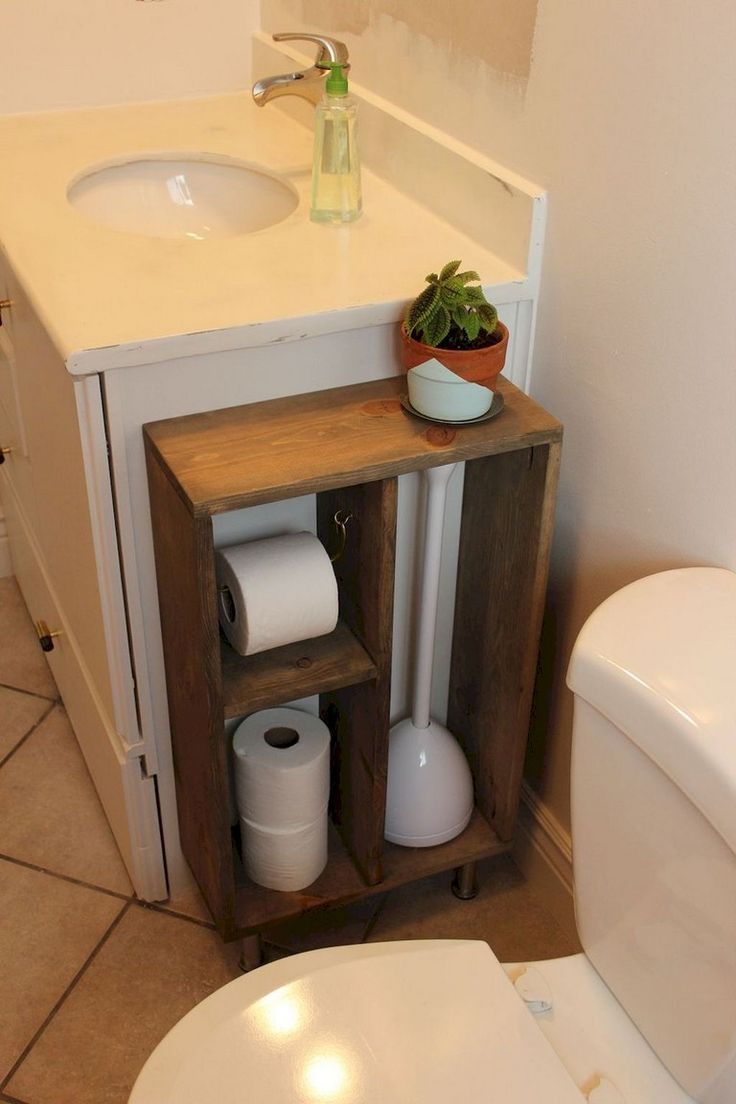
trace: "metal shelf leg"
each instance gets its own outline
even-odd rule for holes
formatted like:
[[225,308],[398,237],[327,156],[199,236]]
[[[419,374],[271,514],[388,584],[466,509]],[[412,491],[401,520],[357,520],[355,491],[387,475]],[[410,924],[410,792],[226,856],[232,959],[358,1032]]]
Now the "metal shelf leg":
[[476,862],[471,862],[457,868],[452,883],[452,892],[459,900],[469,900],[475,898],[478,892],[478,888],[476,874]]

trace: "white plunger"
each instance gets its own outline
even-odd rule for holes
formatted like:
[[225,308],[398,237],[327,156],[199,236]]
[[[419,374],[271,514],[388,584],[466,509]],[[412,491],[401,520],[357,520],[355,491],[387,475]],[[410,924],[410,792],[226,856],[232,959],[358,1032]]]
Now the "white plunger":
[[442,537],[448,484],[456,465],[450,464],[429,469],[424,473],[427,484],[424,551],[414,673],[412,716],[395,724],[390,733],[385,838],[393,843],[414,847],[431,846],[451,840],[467,826],[473,811],[473,783],[468,763],[456,739],[448,729],[430,716],[434,646],[439,590]]

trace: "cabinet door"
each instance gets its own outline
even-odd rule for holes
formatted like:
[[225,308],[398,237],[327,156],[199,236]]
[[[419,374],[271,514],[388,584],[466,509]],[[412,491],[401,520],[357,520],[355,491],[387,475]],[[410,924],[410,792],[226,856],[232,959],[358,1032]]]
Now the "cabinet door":
[[69,716],[137,893],[148,900],[167,896],[155,790],[155,753],[150,754],[139,730],[120,572],[99,378],[91,377],[74,381],[8,270],[14,329],[4,335],[5,370],[2,377],[0,424],[11,436],[12,452],[0,469],[13,567],[33,620],[44,619],[51,629],[62,632],[48,659]]

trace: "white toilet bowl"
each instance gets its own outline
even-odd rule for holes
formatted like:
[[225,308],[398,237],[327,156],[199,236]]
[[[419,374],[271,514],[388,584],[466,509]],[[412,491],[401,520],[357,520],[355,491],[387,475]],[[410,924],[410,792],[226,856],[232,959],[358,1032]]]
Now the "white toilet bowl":
[[485,944],[465,941],[415,941],[336,948],[295,956],[255,971],[218,991],[188,1014],[157,1047],[138,1078],[129,1104],[449,1104],[582,1104],[736,1104],[736,573],[716,569],[687,569],[654,575],[616,593],[591,616],[578,638],[567,677],[575,696],[572,771],[576,915],[584,955],[503,968]]

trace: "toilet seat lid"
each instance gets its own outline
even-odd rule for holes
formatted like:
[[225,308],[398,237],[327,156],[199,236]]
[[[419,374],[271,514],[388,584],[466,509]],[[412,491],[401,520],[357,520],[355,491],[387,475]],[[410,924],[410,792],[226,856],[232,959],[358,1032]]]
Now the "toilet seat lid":
[[460,941],[413,941],[328,949],[295,956],[254,971],[219,990],[189,1013],[156,1048],[137,1080],[128,1104],[267,1104],[445,1104],[453,1098],[471,1104],[500,1100],[507,1104],[544,1100],[546,1104],[580,1104],[581,1094],[514,991],[498,961],[485,943]]

